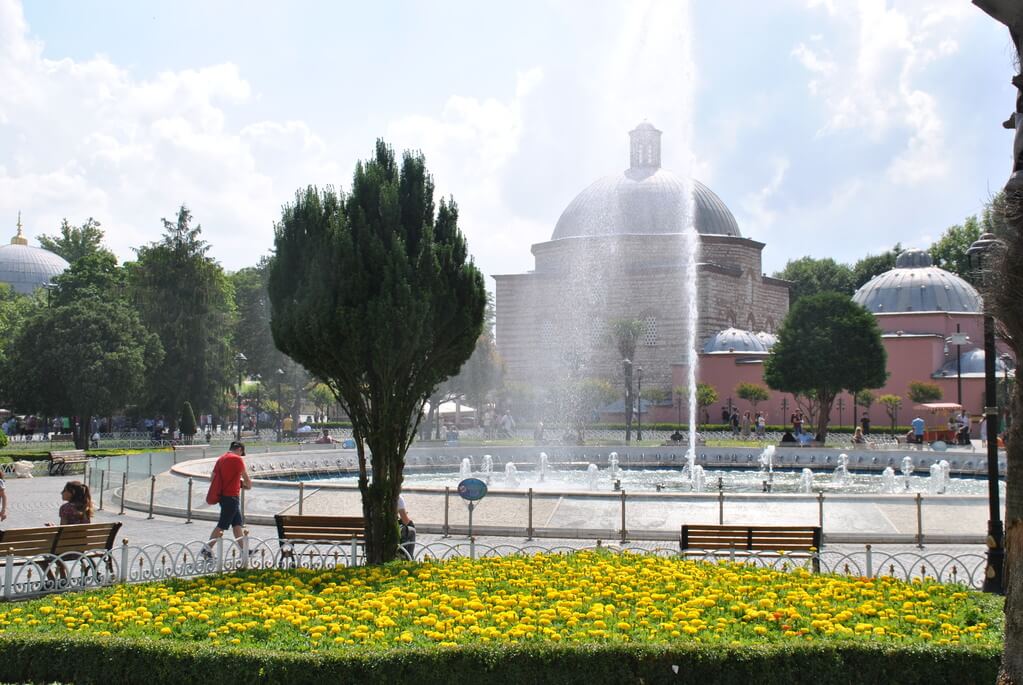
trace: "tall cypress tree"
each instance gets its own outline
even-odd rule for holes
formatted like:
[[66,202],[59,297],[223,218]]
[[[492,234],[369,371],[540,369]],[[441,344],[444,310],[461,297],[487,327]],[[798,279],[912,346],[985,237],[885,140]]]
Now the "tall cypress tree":
[[272,310],[272,329],[276,345],[326,384],[351,419],[357,447],[368,560],[375,564],[395,558],[399,541],[395,505],[401,489],[404,459],[422,417],[423,404],[440,382],[456,373],[470,355],[482,328],[486,301],[483,277],[469,257],[454,200],[442,200],[435,209],[433,183],[420,154],[405,152],[399,165],[391,148],[378,140],[373,158],[357,164],[350,195],[310,187],[297,193],[293,204],[286,206],[276,230],[276,253],[272,260],[269,287]]
[[139,249],[136,263],[127,265],[134,298],[144,322],[159,338],[165,352],[163,362],[147,380],[146,407],[176,423],[178,411],[186,399],[192,400],[203,413],[222,403],[223,389],[231,384],[231,354],[230,343],[233,314],[233,298],[230,284],[219,264],[207,255],[209,246],[200,239],[201,226],[191,227],[191,213],[182,205],[174,222],[163,219],[165,233],[161,240]]

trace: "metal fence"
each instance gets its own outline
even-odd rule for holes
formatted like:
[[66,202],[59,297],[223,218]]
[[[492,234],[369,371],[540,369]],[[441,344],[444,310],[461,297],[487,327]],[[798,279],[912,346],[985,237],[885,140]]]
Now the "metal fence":
[[[3,600],[23,599],[45,594],[84,590],[121,583],[134,583],[196,577],[248,569],[293,568],[327,569],[362,565],[366,561],[361,543],[320,543],[244,537],[239,540],[220,539],[212,550],[211,558],[202,557],[203,541],[162,545],[133,546],[126,542],[109,552],[97,555],[67,554],[59,556],[44,555],[27,558],[7,554],[3,559]],[[822,572],[871,578],[888,576],[904,580],[927,579],[981,589],[986,559],[979,553],[955,555],[943,553],[879,552],[866,545],[862,550],[799,556],[773,553],[744,553],[733,550],[687,551],[685,558],[711,562],[738,562],[788,571],[797,568],[811,569],[816,558]],[[576,547],[568,545],[507,544],[485,545],[471,538],[463,541],[437,541],[416,545],[413,555],[401,548],[406,560],[423,561],[464,557],[475,558],[540,553],[569,553],[585,549],[604,549],[617,553],[651,554],[670,557],[682,557],[677,547],[623,548],[604,547],[600,542]]]

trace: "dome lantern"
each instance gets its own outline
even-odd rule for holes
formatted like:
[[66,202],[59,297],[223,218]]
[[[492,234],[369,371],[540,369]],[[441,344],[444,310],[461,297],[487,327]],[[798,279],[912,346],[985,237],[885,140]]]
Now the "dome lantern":
[[650,124],[644,121],[629,133],[630,139],[630,169],[649,168],[658,169],[661,165],[661,138],[662,132]]

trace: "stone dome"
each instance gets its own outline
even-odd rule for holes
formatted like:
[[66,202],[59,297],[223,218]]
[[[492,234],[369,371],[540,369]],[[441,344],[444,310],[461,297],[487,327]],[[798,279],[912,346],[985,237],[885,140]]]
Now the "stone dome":
[[876,276],[853,294],[853,301],[874,313],[932,312],[937,311],[978,313],[982,311],[982,301],[977,291],[959,276],[934,266],[930,256],[926,251],[917,249],[903,251],[897,258],[895,268]]
[[[962,377],[985,377],[985,353],[983,348],[975,348],[962,352],[960,359]],[[1000,380],[1007,373],[1014,378],[1015,370],[1011,360],[1008,365],[1000,355],[995,358],[996,377]],[[957,377],[957,366],[954,354],[933,376],[938,377]]]
[[[553,232],[552,240],[572,237],[635,234],[670,234],[682,232],[680,223],[688,204],[686,200],[687,184],[679,177],[660,167],[660,131],[645,121],[630,133],[630,168],[623,173],[600,178],[577,195],[562,213]],[[692,190],[697,232],[704,234],[742,237],[738,225],[730,210],[716,194],[701,182],[693,179]]]
[[733,328],[729,328],[715,334],[703,346],[703,353],[728,352],[756,352],[765,353],[769,351],[764,342],[753,332]]
[[764,331],[762,331],[755,334],[757,338],[765,347],[768,352],[775,345],[778,339],[776,335]]
[[69,266],[68,262],[55,253],[40,248],[29,246],[22,234],[22,229],[19,215],[17,235],[12,239],[10,244],[0,246],[0,282],[7,283],[18,293],[28,294],[51,282],[53,278],[65,271]]

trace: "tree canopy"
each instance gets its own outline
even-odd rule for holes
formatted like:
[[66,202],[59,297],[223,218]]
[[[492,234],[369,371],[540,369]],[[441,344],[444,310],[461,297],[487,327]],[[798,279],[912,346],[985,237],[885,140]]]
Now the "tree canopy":
[[793,282],[790,291],[790,303],[794,304],[805,297],[825,292],[831,292],[849,295],[853,294],[853,272],[849,266],[837,262],[831,258],[818,259],[807,256],[788,261],[785,268],[773,275],[778,278]]
[[765,363],[764,379],[772,389],[811,398],[814,406],[811,413],[817,417],[817,434],[820,439],[826,436],[829,415],[833,403],[839,392],[881,387],[886,381],[886,353],[881,341],[881,333],[873,315],[846,296],[835,293],[824,293],[800,299],[789,311],[778,332],[778,339]]
[[104,233],[99,222],[91,217],[80,226],[72,226],[65,217],[62,221],[59,236],[39,235],[37,238],[42,248],[58,254],[71,264],[86,256],[101,253],[114,257],[112,253],[103,246]]
[[[398,540],[395,505],[401,487],[404,457],[421,419],[424,403],[439,383],[457,373],[474,348],[482,330],[486,300],[483,276],[473,263],[458,224],[458,209],[453,199],[443,199],[435,206],[433,183],[422,155],[405,151],[399,164],[391,147],[378,140],[373,158],[357,163],[350,193],[310,187],[297,193],[293,202],[285,206],[275,230],[275,252],[270,265],[269,291],[272,315],[271,326],[276,346],[327,384],[351,420],[357,447],[368,559],[372,564],[390,560],[397,554]],[[367,445],[373,457],[367,465]]]

